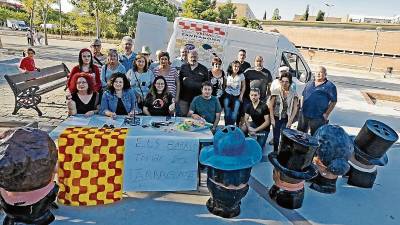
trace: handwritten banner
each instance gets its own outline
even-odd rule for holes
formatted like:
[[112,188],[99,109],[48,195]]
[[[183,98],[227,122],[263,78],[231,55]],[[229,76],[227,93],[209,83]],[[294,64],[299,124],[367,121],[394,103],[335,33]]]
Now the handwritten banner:
[[174,191],[197,190],[197,172],[198,162],[199,140],[191,138],[160,136],[148,136],[144,137],[128,137],[126,140],[124,160],[123,191]]

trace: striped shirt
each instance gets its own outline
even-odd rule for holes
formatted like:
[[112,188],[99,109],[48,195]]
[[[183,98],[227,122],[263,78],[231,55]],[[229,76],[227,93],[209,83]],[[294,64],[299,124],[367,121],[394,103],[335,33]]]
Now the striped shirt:
[[[163,75],[163,76],[166,80],[168,89],[171,94],[175,97],[176,95],[176,88],[177,90],[176,83],[176,78],[177,80],[179,76],[177,71],[175,68],[171,67],[170,68],[169,72],[167,75]],[[155,77],[160,76],[160,68],[158,67],[156,67],[153,71]]]

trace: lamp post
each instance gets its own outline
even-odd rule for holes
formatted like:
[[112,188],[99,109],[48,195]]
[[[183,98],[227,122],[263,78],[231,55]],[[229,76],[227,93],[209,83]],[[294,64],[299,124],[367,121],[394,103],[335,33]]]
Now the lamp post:
[[63,32],[62,29],[62,11],[61,4],[61,0],[58,1],[59,5],[59,12],[60,16],[59,18],[60,22],[59,20],[60,24],[60,39],[63,39],[62,32]]
[[382,27],[376,27],[376,39],[374,48],[372,57],[369,69],[369,72],[371,72],[375,56],[377,46],[379,39],[379,34],[382,30]]
[[324,3],[326,7],[327,5],[328,8],[326,18],[325,22],[326,21],[328,20],[328,19],[331,7],[336,6],[334,4]]

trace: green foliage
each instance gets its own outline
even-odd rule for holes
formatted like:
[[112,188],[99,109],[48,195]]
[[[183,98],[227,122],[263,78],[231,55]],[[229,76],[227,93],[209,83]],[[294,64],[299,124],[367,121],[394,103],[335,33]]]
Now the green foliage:
[[125,3],[127,3],[128,8],[117,27],[119,31],[124,31],[124,33],[133,33],[135,28],[139,12],[144,12],[161,16],[167,17],[168,21],[173,21],[178,14],[178,11],[176,7],[165,0],[129,0]]
[[27,24],[29,20],[29,16],[27,12],[23,11],[18,11],[10,9],[4,7],[0,7],[0,23],[5,23],[7,19],[14,19],[24,21],[25,21]]
[[260,30],[262,30],[262,27],[259,21],[257,20],[250,20],[245,17],[240,17],[240,19],[239,17],[237,21],[239,25],[239,26],[249,28]]
[[208,9],[200,14],[200,18],[198,19],[209,21],[213,21],[213,22],[217,21],[218,17],[218,13],[213,9],[212,8]]
[[321,10],[319,10],[317,16],[316,17],[316,21],[324,21],[325,12],[324,12]]
[[182,16],[185,17],[189,18],[200,19],[202,18],[201,14],[205,11],[210,9],[214,10],[215,9],[215,5],[213,8],[213,2],[209,0],[186,0],[182,5],[183,13],[182,11]]
[[236,8],[231,1],[232,0],[228,0],[226,3],[218,7],[218,16],[217,20],[218,22],[227,24],[229,23],[229,19],[234,18],[236,17],[235,12]]
[[307,5],[306,10],[301,19],[301,20],[306,21],[308,21],[309,15],[309,5]]
[[272,20],[280,20],[281,18],[281,16],[279,14],[279,9],[277,8],[273,11]]

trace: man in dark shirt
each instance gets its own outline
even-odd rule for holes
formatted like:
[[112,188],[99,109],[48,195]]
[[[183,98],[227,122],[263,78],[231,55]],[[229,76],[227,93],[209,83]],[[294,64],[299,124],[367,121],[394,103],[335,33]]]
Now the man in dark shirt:
[[[237,59],[240,63],[240,65],[239,74],[244,73],[247,69],[251,67],[250,62],[249,64],[246,60],[245,62],[246,56],[246,50],[242,49],[240,49],[238,53]],[[227,71],[232,71],[231,64],[230,64]]]
[[[260,90],[257,88],[252,88],[250,91],[250,96],[251,102],[250,106],[246,109],[244,119],[244,124],[242,128],[243,131],[248,133],[250,137],[251,136],[255,136],[258,142],[262,148],[264,148],[270,129],[270,125],[269,110],[267,106],[266,102],[260,100]],[[252,122],[249,121],[251,116]]]
[[298,127],[298,131],[308,132],[309,128],[311,131],[311,135],[313,135],[317,129],[328,122],[328,118],[335,106],[337,101],[337,90],[335,85],[326,78],[327,73],[325,67],[320,66],[318,72],[315,76],[315,80],[308,82],[302,93],[302,109],[300,112]]
[[181,66],[180,74],[179,76],[181,87],[179,106],[180,108],[181,116],[187,116],[189,110],[189,106],[195,96],[201,95],[202,93],[201,91],[202,83],[209,80],[208,73],[208,69],[203,65],[198,62],[198,53],[194,50],[189,52],[188,57],[188,63]]

